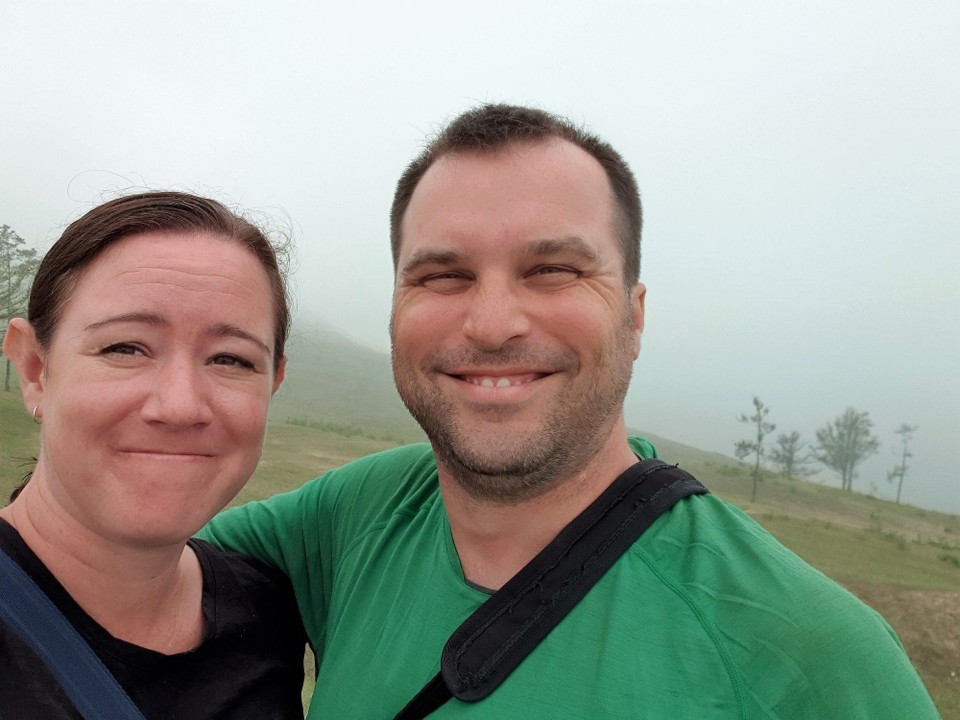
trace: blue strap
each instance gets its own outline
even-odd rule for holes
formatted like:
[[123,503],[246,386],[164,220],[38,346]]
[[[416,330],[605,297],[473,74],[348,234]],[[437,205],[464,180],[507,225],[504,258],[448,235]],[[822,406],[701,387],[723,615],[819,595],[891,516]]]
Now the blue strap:
[[113,676],[75,629],[23,569],[0,548],[0,619],[43,659],[85,720],[145,720],[142,715]]

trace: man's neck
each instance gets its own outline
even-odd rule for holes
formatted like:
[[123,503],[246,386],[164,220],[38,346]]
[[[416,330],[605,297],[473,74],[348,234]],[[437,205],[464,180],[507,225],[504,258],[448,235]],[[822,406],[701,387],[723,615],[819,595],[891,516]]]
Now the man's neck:
[[544,494],[515,504],[506,504],[479,500],[471,496],[443,466],[439,467],[439,479],[454,541],[465,577],[474,585],[497,590],[553,540],[560,531],[596,499],[616,478],[638,460],[627,442],[625,429],[620,425],[585,467],[570,477],[563,478]]

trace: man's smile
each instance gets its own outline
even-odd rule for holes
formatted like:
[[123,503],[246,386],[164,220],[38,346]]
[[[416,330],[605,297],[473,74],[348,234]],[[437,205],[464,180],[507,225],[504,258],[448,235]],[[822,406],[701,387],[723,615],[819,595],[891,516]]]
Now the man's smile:
[[527,384],[546,377],[549,373],[535,372],[512,374],[502,372],[485,374],[471,373],[450,373],[451,376],[468,383],[486,388],[507,388]]

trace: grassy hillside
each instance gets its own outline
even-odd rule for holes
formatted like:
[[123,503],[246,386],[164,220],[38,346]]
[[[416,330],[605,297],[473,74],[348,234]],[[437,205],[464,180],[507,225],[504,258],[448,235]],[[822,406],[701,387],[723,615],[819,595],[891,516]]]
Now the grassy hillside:
[[[899,634],[944,717],[960,717],[960,517],[903,506],[823,486],[767,476],[761,485],[756,504],[749,503],[751,484],[748,468],[724,457],[649,435],[665,459],[678,463],[698,476],[713,492],[741,506],[796,553],[845,586],[884,615]],[[292,487],[351,458],[390,447],[396,443],[360,436],[348,437],[311,428],[274,423],[270,426],[262,464],[238,502]]]
[[389,357],[383,353],[360,346],[334,331],[321,327],[305,331],[295,331],[287,347],[288,361],[285,383],[275,396],[271,411],[271,418],[278,421],[303,420],[343,428],[362,429],[363,433],[409,441],[423,439],[423,435],[403,405],[393,383]]
[[0,391],[0,505],[6,504],[10,491],[19,484],[21,476],[32,467],[37,448],[37,434],[38,426],[34,423],[25,409],[20,396],[18,387],[14,386],[12,393]]
[[[749,502],[751,485],[748,468],[731,459],[639,431],[655,443],[663,457],[691,471],[715,493],[742,507],[791,549],[880,611],[896,629],[945,718],[960,718],[960,517],[904,506],[816,484],[765,475],[755,503]],[[275,400],[261,466],[235,502],[242,502],[289,489],[355,457],[423,437],[395,394],[387,356],[355,345],[332,333],[295,337],[285,385]],[[19,466],[36,452],[37,429],[24,409],[17,393],[0,393],[0,495],[4,500],[23,470]]]

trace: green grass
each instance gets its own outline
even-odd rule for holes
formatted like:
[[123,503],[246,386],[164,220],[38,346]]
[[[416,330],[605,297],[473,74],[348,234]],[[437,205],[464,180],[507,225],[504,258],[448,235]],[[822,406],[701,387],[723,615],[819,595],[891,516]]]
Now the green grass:
[[306,426],[271,422],[268,429],[261,463],[250,481],[233,501],[231,506],[296,488],[303,483],[355,458],[392,447],[396,447],[399,443],[395,441],[372,438],[365,434],[346,436],[330,431]]
[[[960,567],[942,559],[944,551],[935,544],[917,540],[911,540],[900,534],[870,528],[855,530],[826,521],[818,522],[791,516],[762,513],[755,518],[785,545],[826,574],[840,582],[849,581],[896,585],[914,588],[952,590],[960,589]],[[960,553],[960,545],[955,552]]]
[[23,474],[32,468],[39,444],[39,426],[34,423],[24,407],[18,388],[14,387],[13,391],[8,393],[0,390],[0,463],[0,506],[5,505],[11,491],[18,485]]
[[[757,503],[749,503],[751,481],[748,469],[721,456],[657,439],[662,456],[689,469],[716,493],[745,508],[788,547],[879,610],[896,629],[945,718],[960,715],[960,635],[955,618],[960,616],[960,567],[943,556],[960,556],[960,517],[895,504],[818,485],[769,476],[762,482]],[[358,435],[348,437],[306,426],[272,424],[261,468],[248,488],[251,497],[275,486],[280,465],[288,472],[290,487],[361,454],[386,448],[392,444]]]
[[[944,718],[960,716],[960,517],[897,504],[812,483],[791,481],[767,473],[759,486],[757,501],[750,503],[751,481],[747,467],[721,456],[650,435],[664,458],[691,471],[714,492],[745,509],[792,550],[878,609],[898,632]],[[300,390],[296,371],[288,375],[288,401],[277,400],[271,415],[262,461],[257,471],[232,504],[264,497],[294,488],[329,469],[360,456],[423,437],[390,399],[381,403],[361,398],[363,383],[353,385],[334,402],[322,404]],[[0,500],[4,501],[38,447],[38,429],[25,410],[17,392],[0,394]],[[353,393],[359,410],[348,414],[329,409],[347,401]],[[304,698],[312,692],[312,659],[308,658]],[[379,403],[386,409],[375,423],[365,424],[364,414],[375,413]],[[383,384],[371,381],[369,392]]]
[[285,382],[275,396],[271,411],[271,421],[286,422],[292,418],[298,421],[327,423],[359,429],[376,437],[385,436],[408,442],[423,439],[424,435],[406,410],[394,386],[389,357],[383,353],[360,346],[331,330],[321,328],[313,331],[295,332],[288,345],[287,354],[291,359],[288,363]]

